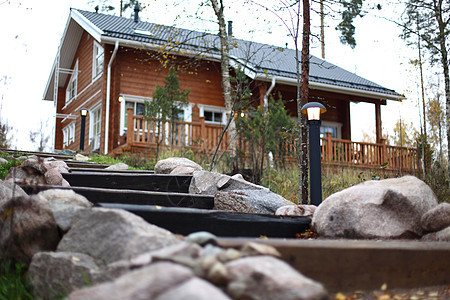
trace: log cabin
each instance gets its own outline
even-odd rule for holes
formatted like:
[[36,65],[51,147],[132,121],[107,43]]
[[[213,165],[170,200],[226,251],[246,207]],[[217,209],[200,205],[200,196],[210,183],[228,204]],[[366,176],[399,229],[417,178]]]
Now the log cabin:
[[[80,109],[88,109],[84,137],[85,151],[112,154],[124,151],[139,152],[154,146],[157,142],[155,123],[149,122],[142,117],[145,101],[150,101],[157,85],[162,86],[170,65],[176,65],[181,89],[190,89],[189,104],[180,109],[177,126],[184,126],[176,140],[179,145],[203,151],[213,151],[226,121],[223,92],[221,84],[220,41],[217,35],[145,22],[139,19],[139,10],[135,10],[134,17],[128,18],[75,9],[71,9],[50,75],[44,93],[44,100],[55,102],[55,149],[80,150],[81,122]],[[382,137],[381,114],[381,105],[386,105],[386,101],[400,101],[405,97],[391,89],[386,88],[319,58],[311,55],[309,90],[309,100],[319,102],[326,106],[328,112],[323,115],[321,131],[323,161],[332,164],[348,164],[376,168],[384,165],[388,168],[413,171],[417,169],[417,150],[386,145]],[[238,69],[243,71],[249,80],[252,100],[262,106],[268,97],[281,95],[286,108],[292,117],[297,117],[295,50],[237,39],[229,34],[231,71]],[[350,102],[364,102],[374,104],[375,116],[376,130],[376,143],[372,144],[351,141]]]

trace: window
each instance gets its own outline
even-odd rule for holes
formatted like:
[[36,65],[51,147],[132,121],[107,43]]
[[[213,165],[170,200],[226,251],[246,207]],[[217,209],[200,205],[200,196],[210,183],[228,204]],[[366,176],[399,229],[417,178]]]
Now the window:
[[198,105],[200,112],[200,117],[205,117],[205,121],[206,123],[217,124],[224,124],[226,123],[226,119],[225,108],[212,106],[202,105]]
[[63,148],[67,147],[68,146],[75,141],[75,121],[63,128]]
[[101,75],[103,71],[104,55],[104,49],[98,43],[94,41],[93,52],[93,63],[92,78],[95,79]]
[[100,148],[101,126],[101,108],[100,104],[94,108],[90,110],[90,137],[91,151],[94,151],[99,149]]
[[320,137],[323,138],[327,136],[325,135],[329,132],[331,133],[331,137],[334,138],[341,139],[341,132],[342,124],[337,122],[327,121],[322,121],[322,123],[320,129]]
[[128,108],[131,107],[133,108],[133,114],[136,115],[144,115],[145,106],[144,103],[127,101],[125,103],[125,110],[124,121],[123,126],[125,130],[127,127],[128,118],[127,113]]
[[208,121],[212,123],[221,123],[223,118],[223,114],[224,113],[220,112],[207,111],[206,110],[204,111],[205,121]]
[[77,61],[72,72],[69,82],[67,86],[66,93],[66,101],[65,99],[66,104],[70,103],[77,95],[78,67],[78,59]]

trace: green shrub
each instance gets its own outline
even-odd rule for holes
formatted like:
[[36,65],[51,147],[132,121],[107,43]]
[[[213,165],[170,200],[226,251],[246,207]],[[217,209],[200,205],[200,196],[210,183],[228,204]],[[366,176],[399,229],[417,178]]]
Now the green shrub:
[[0,179],[4,180],[9,172],[10,169],[19,165],[22,163],[22,160],[12,159],[7,159],[7,162],[0,164]]
[[0,300],[14,300],[33,299],[33,296],[31,294],[31,286],[29,282],[26,277],[26,266],[18,263],[14,264],[11,260],[1,261],[0,274]]

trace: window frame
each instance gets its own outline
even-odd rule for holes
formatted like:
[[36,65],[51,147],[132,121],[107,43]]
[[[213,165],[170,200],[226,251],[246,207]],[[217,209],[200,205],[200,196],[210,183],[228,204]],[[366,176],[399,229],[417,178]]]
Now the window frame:
[[75,126],[76,122],[74,121],[73,121],[62,129],[63,135],[63,148],[70,146],[71,144],[75,142]]
[[205,123],[209,124],[224,125],[226,124],[226,111],[225,107],[212,106],[208,105],[198,104],[199,112],[199,116],[201,117],[205,117],[205,111],[207,112],[218,113],[222,113],[222,118],[220,122],[214,121],[209,121],[205,120]]
[[[93,44],[93,50],[92,69],[92,81],[94,81],[101,77],[103,73],[104,63],[104,49],[98,42],[94,41]],[[102,59],[101,65],[100,69],[98,63],[98,62],[100,58]],[[101,53],[100,53],[96,50],[101,49]]]
[[[90,120],[89,129],[89,138],[91,149],[91,151],[99,150],[101,145],[101,141],[102,121],[102,110],[101,101],[89,109],[89,116]],[[98,134],[95,134],[96,125],[98,125],[99,130]],[[97,121],[97,118],[97,112],[99,112],[99,117]],[[98,142],[98,147],[94,147],[96,146],[96,142]],[[95,139],[98,137],[98,140]]]
[[75,99],[77,98],[78,80],[78,59],[77,59],[70,78],[66,88],[66,94],[65,103],[66,105],[70,103]]
[[342,130],[343,124],[338,122],[328,121],[322,120],[321,123],[321,127],[326,127],[335,128],[336,132],[336,137],[334,138],[341,139],[342,135]]

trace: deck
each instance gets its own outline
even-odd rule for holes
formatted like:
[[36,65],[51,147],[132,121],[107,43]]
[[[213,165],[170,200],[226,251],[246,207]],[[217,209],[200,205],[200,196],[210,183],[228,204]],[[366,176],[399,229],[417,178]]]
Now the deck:
[[[221,137],[224,125],[210,124],[202,118],[197,122],[174,121],[173,123],[154,119],[147,119],[142,116],[133,115],[132,110],[128,110],[127,128],[134,128],[134,130],[127,130],[126,143],[114,152],[147,152],[154,153],[156,149],[161,150],[165,148],[188,148],[195,152],[213,153]],[[368,143],[332,138],[329,132],[326,137],[321,138],[321,150],[322,164],[334,166],[348,166],[372,169],[382,169],[404,173],[414,174],[420,171],[420,162],[418,158],[418,153],[416,148],[393,146],[382,143]],[[280,140],[280,148],[285,160],[296,160],[298,146],[295,137],[287,135]],[[226,132],[219,147],[219,151],[228,151],[229,137]]]

